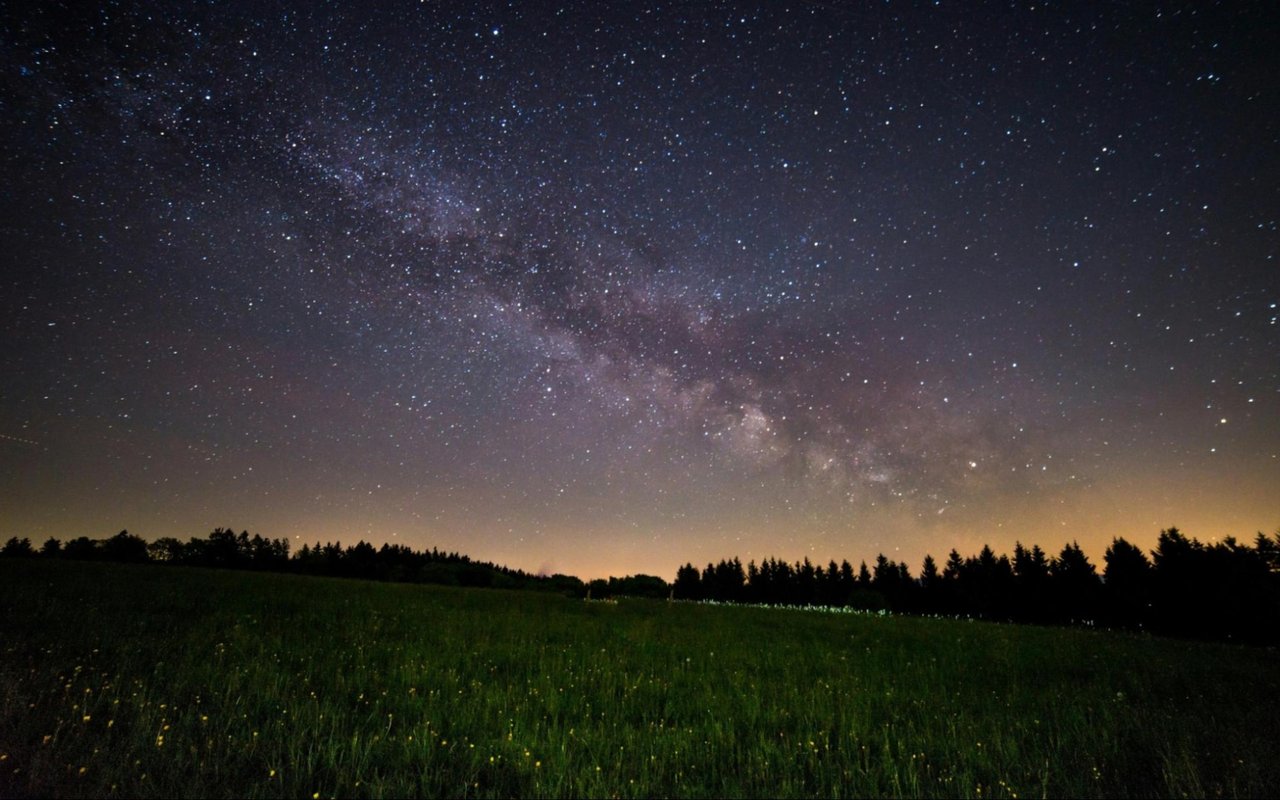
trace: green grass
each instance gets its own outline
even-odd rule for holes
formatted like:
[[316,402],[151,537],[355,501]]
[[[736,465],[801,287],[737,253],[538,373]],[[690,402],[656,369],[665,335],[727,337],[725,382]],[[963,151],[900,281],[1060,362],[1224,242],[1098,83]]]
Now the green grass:
[[8,560],[0,563],[0,796],[598,796],[645,797],[866,796],[1261,796],[1280,791],[1280,658],[1271,650],[1165,640],[1102,632],[650,602],[586,603],[554,596],[159,567]]

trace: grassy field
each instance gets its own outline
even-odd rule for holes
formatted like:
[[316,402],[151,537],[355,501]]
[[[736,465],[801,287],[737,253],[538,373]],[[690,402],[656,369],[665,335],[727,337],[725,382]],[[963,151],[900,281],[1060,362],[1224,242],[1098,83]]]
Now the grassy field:
[[1280,657],[1272,650],[1161,640],[1100,632],[653,602],[588,603],[552,596],[161,567],[0,560],[0,796],[287,797],[374,796],[970,796],[975,797],[1268,795],[1280,789]]

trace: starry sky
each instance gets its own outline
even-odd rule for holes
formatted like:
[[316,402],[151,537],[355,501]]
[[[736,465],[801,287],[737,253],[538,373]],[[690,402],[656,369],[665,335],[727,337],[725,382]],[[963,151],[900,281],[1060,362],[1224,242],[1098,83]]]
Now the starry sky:
[[923,554],[1078,541],[1097,564],[1113,535],[1149,548],[1170,524],[1204,540],[1280,526],[1280,132],[1276,73],[1266,67],[1280,42],[1275,3],[1069,4],[762,2],[757,3],[254,3],[13,3],[0,8],[0,343],[0,537],[203,536],[218,525],[304,542],[362,539],[452,550],[515,567],[595,577],[645,572],[671,578],[679,564],[731,557],[871,561],[880,551],[917,569]]

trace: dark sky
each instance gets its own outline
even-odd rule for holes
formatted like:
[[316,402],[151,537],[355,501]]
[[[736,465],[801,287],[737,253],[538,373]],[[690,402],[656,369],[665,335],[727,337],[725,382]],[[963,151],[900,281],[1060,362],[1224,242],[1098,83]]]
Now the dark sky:
[[278,4],[9,3],[0,12],[0,253],[0,536],[200,536],[221,525],[277,537],[436,546],[530,570],[672,576],[679,563],[724,558],[903,559],[1036,542],[1052,552],[1076,538],[1096,562],[1116,534],[1147,547],[1170,524],[1203,539],[1275,530],[1280,521],[1280,158],[1276,70],[1280,7],[1273,3],[1097,4],[856,3]]

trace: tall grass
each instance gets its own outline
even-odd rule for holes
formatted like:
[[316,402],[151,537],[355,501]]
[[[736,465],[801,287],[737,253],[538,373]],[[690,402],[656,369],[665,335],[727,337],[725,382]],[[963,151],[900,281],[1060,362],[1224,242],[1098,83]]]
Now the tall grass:
[[968,796],[975,797],[1268,795],[1279,789],[1280,660],[1274,651],[1073,630],[651,602],[586,603],[553,596],[157,567],[10,560],[0,566],[0,796],[620,796]]

